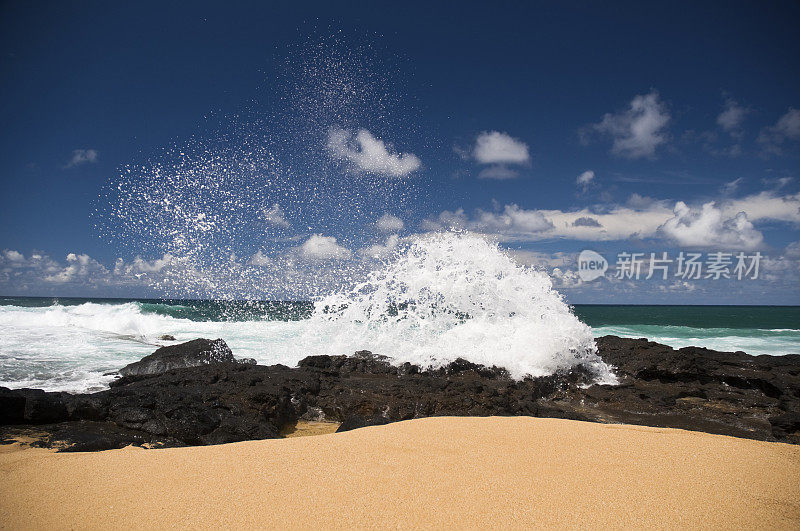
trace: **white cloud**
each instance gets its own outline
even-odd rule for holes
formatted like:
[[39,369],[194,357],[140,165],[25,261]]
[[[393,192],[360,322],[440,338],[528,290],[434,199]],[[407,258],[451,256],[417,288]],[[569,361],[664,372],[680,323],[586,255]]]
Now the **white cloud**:
[[67,265],[60,270],[44,277],[44,281],[52,283],[60,284],[72,282],[90,277],[104,277],[108,275],[108,270],[101,264],[86,254],[69,253],[66,258]]
[[645,209],[650,207],[654,204],[660,202],[652,197],[647,196],[643,196],[637,193],[632,193],[626,202],[626,205],[632,208],[637,209]]
[[262,216],[268,224],[279,227],[289,227],[290,223],[285,218],[285,214],[282,208],[276,203],[274,205],[266,209],[262,212]]
[[247,264],[253,266],[260,267],[271,266],[274,262],[268,255],[259,250],[248,260]]
[[558,283],[560,288],[567,288],[576,287],[584,283],[577,272],[573,270],[563,270],[560,268],[556,267],[550,273],[554,280]]
[[444,210],[435,217],[426,219],[420,224],[420,228],[425,231],[435,231],[452,229],[459,230],[465,229],[468,222],[467,216],[462,207],[454,211]]
[[546,269],[556,267],[564,268],[566,266],[573,265],[575,261],[573,253],[564,254],[560,252],[551,254],[523,249],[509,249],[507,252],[518,264],[535,267],[541,269]]
[[487,131],[478,135],[473,152],[474,159],[482,164],[524,164],[530,162],[530,157],[528,145],[523,141],[516,139],[505,133],[497,131]]
[[16,250],[4,250],[3,253],[4,257],[10,262],[14,262],[19,263],[25,261],[24,255]]
[[594,218],[586,216],[588,217],[582,217],[578,218],[573,222],[573,226],[576,227],[584,226],[585,227],[602,227],[602,225]]
[[403,220],[398,217],[392,215],[387,213],[380,217],[376,222],[376,227],[379,231],[384,232],[399,232],[404,228],[404,224]]
[[333,128],[329,131],[327,149],[333,158],[350,162],[354,167],[363,172],[394,177],[405,177],[417,170],[421,167],[421,161],[416,155],[409,153],[395,153],[391,146],[378,139],[365,129],[360,129],[354,136],[350,131],[338,128]]
[[634,158],[654,157],[657,147],[667,142],[666,126],[671,118],[665,106],[660,100],[657,91],[652,91],[648,94],[635,96],[631,102],[628,109],[616,114],[606,113],[601,122],[590,126],[597,132],[609,136],[613,139],[612,153],[623,157]]
[[[426,220],[420,227],[424,230],[464,229],[489,234],[501,241],[536,241],[547,238],[560,238],[591,241],[620,240],[653,235],[661,224],[671,216],[672,210],[655,205],[646,210],[638,210],[626,207],[617,207],[607,212],[599,214],[586,209],[572,211],[550,210],[527,210],[514,205],[506,205],[503,214],[488,213],[479,210],[474,218],[468,217],[462,209],[441,212],[437,217]],[[513,222],[514,218],[528,218],[532,223]],[[597,224],[583,222],[586,218],[593,219]]]
[[800,255],[795,255],[791,254],[789,246],[784,254],[780,256],[764,256],[761,261],[759,277],[771,283],[780,282],[786,284],[791,290],[795,290],[797,285],[800,285],[800,259]]
[[479,172],[478,178],[483,179],[506,180],[515,178],[519,176],[519,172],[509,166],[516,165],[524,165],[530,162],[529,146],[521,140],[512,137],[506,133],[497,131],[486,131],[479,134],[476,139],[475,144],[471,153],[456,147],[456,151],[463,159],[472,158],[479,164],[488,165]]
[[350,258],[352,254],[350,250],[338,244],[336,237],[327,236],[323,236],[319,234],[313,234],[308,240],[301,245],[299,249],[302,256],[308,259],[315,260],[340,260]]
[[680,280],[668,285],[662,284],[658,286],[659,290],[666,292],[669,291],[676,292],[674,291],[689,292],[693,291],[697,288],[695,284],[687,281],[680,281]]
[[684,140],[692,143],[701,142],[703,149],[715,156],[737,157],[742,155],[743,151],[741,142],[744,136],[743,122],[751,110],[738,104],[734,99],[727,97],[724,103],[723,109],[717,117],[716,123],[719,129],[728,136],[721,136],[718,131],[706,131],[696,135],[693,131],[687,131],[684,135]]
[[67,163],[65,167],[69,168],[87,163],[96,163],[98,156],[98,151],[91,149],[77,149],[73,151],[71,160]]
[[726,218],[722,209],[717,208],[714,202],[705,203],[700,209],[693,209],[682,202],[678,202],[674,209],[674,216],[665,222],[659,229],[665,236],[680,245],[688,247],[719,248],[726,248],[732,250],[751,250],[761,247],[763,243],[763,234],[753,227],[745,212],[740,212],[731,218]]
[[130,263],[126,263],[121,257],[117,259],[114,266],[113,274],[118,277],[130,277],[140,279],[146,276],[157,276],[163,272],[170,266],[175,265],[178,261],[171,253],[165,253],[161,258],[157,258],[153,260],[147,260],[137,255]]
[[554,227],[548,235],[569,239],[592,241],[601,241],[622,240],[636,238],[645,238],[654,235],[658,228],[672,214],[671,210],[657,201],[643,208],[633,208],[626,206],[615,206],[604,212],[595,212],[587,208],[573,211],[549,210],[539,211],[553,223]]
[[733,98],[728,98],[725,103],[723,111],[717,116],[717,123],[721,129],[735,137],[739,137],[743,134],[741,127],[745,117],[749,111],[747,108],[740,106]]
[[143,273],[147,273],[160,272],[165,267],[173,262],[174,257],[170,253],[165,253],[161,258],[150,261],[144,260],[139,256],[135,257],[131,267],[132,271]]
[[772,191],[763,191],[759,193],[727,201],[721,205],[725,216],[730,217],[740,212],[745,212],[751,221],[779,221],[795,223],[800,223],[800,193],[778,196]]
[[517,204],[505,205],[503,213],[480,212],[474,226],[481,229],[481,232],[531,233],[548,231],[553,228],[553,224],[540,212],[533,210],[527,210],[520,208]]
[[800,140],[800,110],[791,108],[781,117],[775,125],[766,127],[761,131],[757,140],[759,142],[766,153],[777,154],[782,154],[784,146],[788,141],[796,141]]
[[384,244],[375,244],[359,250],[359,254],[368,258],[380,259],[389,256],[398,246],[400,239],[397,234],[390,234],[387,238]]
[[785,187],[795,180],[793,177],[781,177],[777,178],[762,178],[761,181],[764,184],[771,187],[776,191],[781,189]]
[[[667,225],[666,232],[658,230],[677,216],[676,210],[665,201],[633,194],[626,205],[616,205],[599,211],[586,208],[571,211],[524,209],[514,204],[508,205],[499,213],[479,210],[471,217],[462,209],[451,211],[445,210],[434,217],[426,219],[420,226],[422,230],[444,230],[448,229],[467,230],[490,235],[499,240],[508,242],[536,241],[544,239],[557,238],[587,241],[610,241],[662,237],[691,241],[693,232],[685,224],[698,231],[706,223],[713,221],[708,211],[699,226],[694,217],[702,217],[702,207],[696,211],[680,209],[682,216]],[[800,223],[800,194],[780,196],[767,191],[735,199],[729,199],[715,203],[713,209],[719,216],[720,227],[712,234],[719,234],[726,244],[734,243],[747,249],[760,245],[761,233],[751,227],[755,222],[779,222]]]
[[[71,294],[97,294],[105,296],[153,296],[223,298],[227,297],[244,298],[258,296],[265,298],[283,297],[309,298],[329,291],[351,276],[358,267],[362,267],[362,261],[320,259],[329,256],[350,257],[349,251],[326,239],[318,240],[312,238],[306,249],[315,259],[304,259],[301,247],[294,247],[270,257],[261,250],[248,260],[240,261],[233,252],[226,261],[210,263],[198,261],[191,257],[174,257],[167,255],[152,260],[138,257],[129,262],[118,257],[111,271],[86,254],[71,253],[59,262],[41,253],[33,253],[30,258],[17,261],[13,253],[0,253],[0,291],[11,294],[35,293],[67,296]],[[393,245],[391,236],[385,246]]]
[[424,221],[420,227],[424,230],[442,230],[453,229],[460,230],[464,229],[487,234],[503,234],[507,239],[549,231],[553,228],[553,224],[540,211],[523,209],[515,204],[505,205],[502,212],[490,212],[482,210],[478,210],[475,217],[470,219],[461,208],[453,212],[445,210],[436,217]]
[[594,180],[595,176],[595,172],[588,170],[582,173],[578,176],[575,183],[585,191],[588,190],[587,189]]

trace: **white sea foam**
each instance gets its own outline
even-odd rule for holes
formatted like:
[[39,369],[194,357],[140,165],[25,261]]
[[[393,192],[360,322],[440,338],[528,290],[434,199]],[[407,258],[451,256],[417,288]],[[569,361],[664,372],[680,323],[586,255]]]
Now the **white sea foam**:
[[475,235],[452,233],[436,233],[418,237],[383,267],[370,273],[368,279],[349,290],[330,295],[317,302],[309,333],[326,335],[328,349],[338,352],[350,352],[363,348],[388,356],[396,362],[409,362],[424,366],[440,366],[461,357],[475,363],[506,367],[514,378],[546,375],[581,364],[588,366],[606,381],[614,379],[597,355],[591,329],[576,318],[560,294],[553,290],[551,280],[546,273],[518,265],[495,244]]
[[175,343],[158,339],[165,334],[173,335],[179,341],[187,341],[198,337],[225,338],[237,357],[254,357],[261,363],[296,364],[304,355],[295,342],[305,322],[227,321],[196,321],[143,312],[137,303],[111,304],[84,303],[80,305],[25,308],[14,306],[0,306],[0,385],[14,388],[33,387],[51,390],[78,391],[103,388],[113,377],[104,375],[153,352],[157,346]]
[[699,328],[684,326],[665,326],[641,325],[612,325],[600,326],[593,329],[595,336],[612,335],[631,338],[644,338],[676,348],[692,346],[703,347],[720,351],[743,351],[751,355],[773,355],[800,354],[800,330],[792,329],[717,328]]
[[81,391],[104,388],[112,377],[103,375],[151,353],[157,345],[172,343],[158,338],[168,333],[181,342],[200,337],[225,339],[237,357],[253,357],[260,363],[294,365],[303,357],[315,354],[348,354],[364,349],[391,357],[394,362],[439,366],[461,357],[476,363],[506,367],[514,377],[545,375],[583,363],[594,370],[602,382],[613,378],[597,356],[592,337],[608,334],[647,338],[676,347],[695,345],[724,351],[743,350],[751,354],[783,354],[800,352],[800,332],[796,329],[744,329],[630,324],[591,328],[577,319],[552,286],[546,273],[518,266],[498,246],[472,235],[447,233],[417,237],[354,288],[319,298],[311,318],[298,321],[198,321],[154,313],[152,304],[126,303],[85,303],[80,305],[39,307],[0,306],[0,385],[11,387],[35,387],[50,390]]
[[596,355],[591,329],[573,315],[544,273],[519,266],[496,246],[477,236],[450,233],[421,236],[352,290],[334,293],[317,301],[312,318],[299,321],[197,321],[144,312],[138,303],[110,304],[85,303],[80,305],[31,308],[0,306],[0,385],[74,391],[101,388],[112,378],[103,375],[152,352],[163,334],[174,335],[179,342],[199,337],[224,338],[238,357],[254,357],[259,363],[295,365],[303,357],[314,354],[350,354],[363,348],[390,357],[395,363],[410,362],[426,366],[439,366],[460,357],[476,363],[506,367],[514,377],[545,375],[583,363],[608,382],[613,377]]

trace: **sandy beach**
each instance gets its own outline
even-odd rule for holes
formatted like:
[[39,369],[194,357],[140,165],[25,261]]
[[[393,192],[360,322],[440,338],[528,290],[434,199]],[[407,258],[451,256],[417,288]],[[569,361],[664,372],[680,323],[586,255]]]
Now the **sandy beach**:
[[617,526],[798,528],[800,522],[800,447],[679,430],[620,425],[607,425],[557,419],[440,417],[414,420],[342,433],[201,447],[149,450],[131,447],[103,452],[73,454],[9,445],[0,450],[2,481],[0,521],[3,528],[29,528],[292,527],[428,527]]

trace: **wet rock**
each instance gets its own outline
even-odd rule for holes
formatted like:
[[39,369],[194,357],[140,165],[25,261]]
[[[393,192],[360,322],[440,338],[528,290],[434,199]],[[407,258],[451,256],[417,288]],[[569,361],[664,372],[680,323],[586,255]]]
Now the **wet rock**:
[[0,425],[22,424],[25,420],[25,410],[26,398],[19,393],[4,387],[0,387]]
[[103,393],[86,395],[77,395],[71,396],[66,400],[67,412],[70,420],[77,420],[100,421],[104,420],[108,414],[108,404],[107,395]]
[[66,449],[95,449],[130,444],[165,446],[209,444],[278,437],[282,429],[301,418],[342,422],[339,431],[413,418],[448,415],[523,415],[680,428],[765,440],[800,443],[800,356],[749,356],[741,352],[727,353],[695,348],[675,349],[649,341],[606,336],[597,340],[600,356],[615,369],[620,385],[594,385],[589,369],[578,367],[546,377],[512,380],[503,368],[487,368],[461,359],[438,369],[425,369],[407,364],[392,366],[386,358],[362,351],[353,356],[313,356],[303,359],[296,368],[235,363],[226,354],[222,361],[150,374],[126,376],[112,383],[110,390],[84,395],[0,388],[0,422],[7,425],[26,424],[46,431],[40,442]]
[[130,376],[138,376],[159,374],[170,370],[217,363],[234,363],[235,359],[230,349],[223,339],[210,340],[206,339],[197,339],[188,342],[159,348],[152,354],[137,362],[132,363],[120,369],[119,374],[125,377]]
[[688,429],[759,439],[800,443],[800,433],[773,429],[770,419],[787,413],[800,411],[800,355],[772,356],[750,356],[742,352],[721,352],[695,347],[675,349],[642,339],[625,339],[606,335],[597,341],[600,356],[613,367],[620,380],[619,386],[593,386],[588,389],[569,391],[567,399],[582,400],[582,409],[602,420]]
[[369,426],[382,425],[388,424],[390,421],[383,416],[377,415],[371,417],[367,419],[359,415],[351,415],[344,420],[337,429],[336,433],[344,432]]
[[781,414],[768,419],[771,425],[773,435],[780,440],[796,440],[800,439],[800,411],[794,411]]
[[177,339],[173,336],[168,334],[166,334],[159,336],[158,340],[169,341],[174,341]]
[[36,389],[23,389],[19,391],[25,396],[24,419],[26,423],[36,424],[60,422],[68,419],[68,412],[66,404],[64,400],[65,396],[61,393],[49,393]]
[[320,370],[328,374],[348,374],[352,373],[371,374],[396,374],[397,368],[391,365],[387,357],[378,355],[374,355],[369,351],[363,350],[357,352],[352,356],[346,356],[342,355],[336,356],[319,355],[306,357],[298,363],[298,368],[304,368]]

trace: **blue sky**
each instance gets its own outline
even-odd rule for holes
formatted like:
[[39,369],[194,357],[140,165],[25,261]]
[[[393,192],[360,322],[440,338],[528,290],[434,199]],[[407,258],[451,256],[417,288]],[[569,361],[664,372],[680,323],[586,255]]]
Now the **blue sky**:
[[[143,214],[112,191],[139,194],[157,187],[154,167],[209,170],[208,153],[222,154],[222,164],[232,171],[246,151],[255,161],[254,173],[222,184],[216,193],[251,200],[269,230],[260,229],[251,215],[221,229],[226,238],[204,239],[192,258],[220,270],[220,248],[255,268],[257,253],[281,270],[318,257],[333,272],[361,258],[369,246],[388,246],[423,231],[455,227],[483,234],[514,250],[519,261],[558,271],[555,282],[571,302],[628,302],[800,304],[798,260],[800,256],[800,75],[798,68],[800,7],[795,3],[620,2],[610,6],[594,2],[402,5],[308,3],[276,6],[256,2],[171,4],[5,2],[0,15],[0,139],[0,294],[160,295],[166,287],[157,275],[183,250],[152,238],[158,213]],[[761,252],[765,257],[760,280],[710,282],[671,278],[664,282],[581,281],[575,273],[578,251],[596,249],[613,264],[619,252]]]

